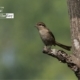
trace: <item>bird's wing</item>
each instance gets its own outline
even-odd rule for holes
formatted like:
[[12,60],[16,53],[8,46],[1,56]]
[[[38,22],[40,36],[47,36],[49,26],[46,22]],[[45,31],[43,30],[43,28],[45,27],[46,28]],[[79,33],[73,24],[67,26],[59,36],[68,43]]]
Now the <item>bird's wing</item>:
[[48,33],[55,39],[55,38],[52,32],[48,29]]

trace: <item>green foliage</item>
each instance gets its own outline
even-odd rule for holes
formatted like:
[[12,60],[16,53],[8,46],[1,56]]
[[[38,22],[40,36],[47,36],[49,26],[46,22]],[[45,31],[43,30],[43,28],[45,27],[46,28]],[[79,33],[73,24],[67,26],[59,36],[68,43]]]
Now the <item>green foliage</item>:
[[[76,78],[74,74],[66,65],[61,63],[55,59],[47,55],[42,54],[43,44],[38,33],[38,32],[35,27],[35,24],[40,21],[45,22],[48,27],[54,34],[56,36],[56,40],[59,42],[69,45],[71,45],[70,30],[69,23],[69,19],[67,6],[67,2],[64,0],[0,0],[0,6],[4,6],[4,8],[3,12],[6,13],[14,13],[14,19],[0,19],[0,79],[19,79],[36,80],[40,79],[45,80],[75,80]],[[58,48],[57,46],[56,48]]]

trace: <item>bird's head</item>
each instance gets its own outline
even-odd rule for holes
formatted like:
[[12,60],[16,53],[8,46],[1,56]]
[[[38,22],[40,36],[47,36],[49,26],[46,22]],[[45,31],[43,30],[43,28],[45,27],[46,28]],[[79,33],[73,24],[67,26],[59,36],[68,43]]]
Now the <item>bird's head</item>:
[[36,28],[39,30],[44,29],[42,28],[46,28],[46,26],[43,22],[39,22],[36,24]]

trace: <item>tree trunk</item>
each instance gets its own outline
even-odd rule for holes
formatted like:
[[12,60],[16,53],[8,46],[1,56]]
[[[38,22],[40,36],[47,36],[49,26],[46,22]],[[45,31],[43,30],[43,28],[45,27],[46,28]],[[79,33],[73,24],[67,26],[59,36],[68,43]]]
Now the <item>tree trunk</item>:
[[[72,38],[73,55],[75,55],[76,56],[76,60],[79,66],[79,69],[80,69],[80,0],[68,0],[68,11],[69,11],[69,15],[70,15],[70,28],[71,28],[71,38]],[[78,77],[78,79],[80,79],[80,74],[76,76]],[[77,60],[79,60],[77,61]],[[79,61],[79,62],[78,62]],[[80,70],[79,71],[80,71]]]
[[70,18],[70,24],[71,32],[72,42],[73,46],[72,44],[73,49],[73,53],[76,57],[80,59],[80,0],[68,0],[68,7]]

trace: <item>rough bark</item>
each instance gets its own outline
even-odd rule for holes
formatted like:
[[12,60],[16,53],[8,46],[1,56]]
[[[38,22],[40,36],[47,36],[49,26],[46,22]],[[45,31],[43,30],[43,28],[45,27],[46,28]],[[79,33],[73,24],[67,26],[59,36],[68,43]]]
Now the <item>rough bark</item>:
[[68,9],[70,17],[70,24],[71,32],[72,44],[73,50],[73,54],[76,58],[76,62],[77,60],[76,64],[78,64],[79,71],[76,73],[76,75],[78,78],[78,80],[80,80],[80,0],[68,0]]
[[71,33],[72,41],[73,47],[72,45],[73,49],[73,53],[76,57],[80,58],[80,0],[68,0],[68,7],[70,18],[70,23]]
[[70,55],[63,51],[63,50],[49,49],[45,47],[44,46],[43,53],[44,53],[56,58],[60,61],[64,63],[67,63],[68,67],[71,68],[74,72],[78,79],[79,80],[80,80],[80,0],[67,0],[68,4],[67,2],[68,6],[68,10],[70,18],[70,28],[71,32],[72,46],[73,53],[71,54]]

